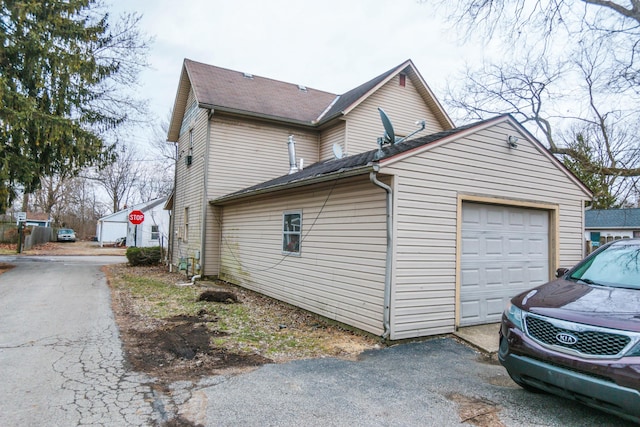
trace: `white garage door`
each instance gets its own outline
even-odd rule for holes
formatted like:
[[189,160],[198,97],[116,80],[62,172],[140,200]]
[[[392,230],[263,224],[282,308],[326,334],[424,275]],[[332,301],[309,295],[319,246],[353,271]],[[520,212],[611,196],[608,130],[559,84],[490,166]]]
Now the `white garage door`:
[[460,293],[460,325],[465,326],[500,321],[501,315],[510,298],[523,291],[547,282],[549,277],[549,216],[548,211],[504,206],[473,203],[463,203]]

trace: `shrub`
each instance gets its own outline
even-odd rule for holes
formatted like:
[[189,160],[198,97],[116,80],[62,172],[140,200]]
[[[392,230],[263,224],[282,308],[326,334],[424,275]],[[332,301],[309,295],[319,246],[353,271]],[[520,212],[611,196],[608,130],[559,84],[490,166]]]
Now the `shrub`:
[[129,247],[126,252],[126,256],[131,266],[148,265],[155,265],[160,263],[161,257],[161,248],[158,246],[154,247]]

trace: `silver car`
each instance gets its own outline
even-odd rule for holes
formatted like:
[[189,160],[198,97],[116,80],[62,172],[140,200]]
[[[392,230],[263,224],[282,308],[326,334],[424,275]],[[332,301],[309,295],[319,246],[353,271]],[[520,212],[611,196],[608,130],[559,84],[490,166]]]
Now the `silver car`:
[[76,237],[75,233],[73,229],[63,228],[58,230],[57,235],[57,241],[61,242],[64,241],[76,242]]

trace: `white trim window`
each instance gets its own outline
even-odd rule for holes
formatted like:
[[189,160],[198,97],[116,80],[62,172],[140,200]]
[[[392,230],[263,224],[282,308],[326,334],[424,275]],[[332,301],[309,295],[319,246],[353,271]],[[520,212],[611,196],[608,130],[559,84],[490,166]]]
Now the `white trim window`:
[[285,211],[283,214],[283,237],[282,252],[288,254],[300,254],[301,233],[302,217],[302,213],[301,209],[296,211]]
[[159,226],[157,225],[152,225],[151,228],[151,240],[159,240]]

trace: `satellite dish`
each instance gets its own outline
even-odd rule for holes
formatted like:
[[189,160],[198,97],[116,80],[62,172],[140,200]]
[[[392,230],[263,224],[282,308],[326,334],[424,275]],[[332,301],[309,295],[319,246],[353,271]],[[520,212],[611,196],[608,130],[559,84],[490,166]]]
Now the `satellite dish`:
[[387,115],[382,108],[378,107],[380,115],[385,131],[384,139],[384,143],[394,144],[396,140],[395,139],[395,134],[392,123]]
[[336,159],[342,159],[344,154],[342,148],[338,143],[334,143],[333,146],[333,153]]

